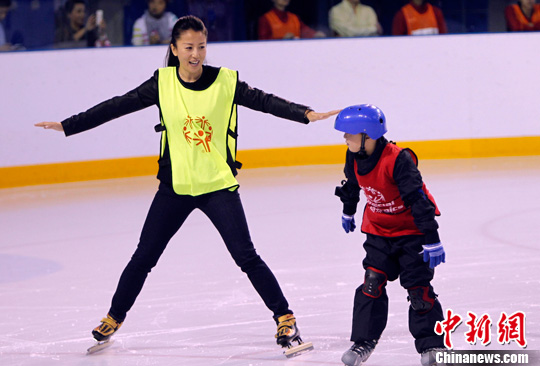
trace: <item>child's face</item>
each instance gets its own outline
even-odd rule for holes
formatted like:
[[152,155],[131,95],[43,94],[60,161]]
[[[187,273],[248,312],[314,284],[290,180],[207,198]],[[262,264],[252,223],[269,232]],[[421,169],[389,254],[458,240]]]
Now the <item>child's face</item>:
[[[348,147],[351,152],[356,153],[360,151],[362,142],[362,134],[354,134],[345,133],[344,135],[345,141]],[[366,134],[365,145],[365,149],[368,156],[372,154],[375,149],[376,144],[376,140],[371,139]]]

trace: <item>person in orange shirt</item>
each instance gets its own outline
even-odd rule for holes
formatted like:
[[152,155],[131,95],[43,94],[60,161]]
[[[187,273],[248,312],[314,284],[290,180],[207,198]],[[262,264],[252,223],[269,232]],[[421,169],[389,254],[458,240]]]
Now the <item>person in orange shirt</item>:
[[508,5],[505,9],[505,15],[508,31],[540,31],[540,4],[535,4],[536,0],[521,0],[514,4]]
[[272,0],[274,5],[272,9],[260,17],[258,23],[258,40],[281,39],[293,39],[306,38],[325,37],[326,35],[322,32],[316,31],[304,24],[296,14],[289,12],[285,10],[289,4],[291,0]]
[[446,23],[441,9],[432,5],[425,0],[412,0],[410,3],[404,6],[398,11],[394,17],[392,27],[392,35],[417,35],[440,34],[448,33]]

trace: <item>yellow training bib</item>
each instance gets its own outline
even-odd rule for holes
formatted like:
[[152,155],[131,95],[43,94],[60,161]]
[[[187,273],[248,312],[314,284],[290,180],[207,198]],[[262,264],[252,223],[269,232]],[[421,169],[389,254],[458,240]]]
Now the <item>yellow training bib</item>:
[[166,143],[168,144],[171,162],[173,188],[177,194],[195,196],[237,186],[237,182],[228,163],[231,159],[233,163],[236,157],[236,142],[237,106],[233,103],[238,76],[236,71],[224,68],[220,69],[218,76],[211,86],[204,90],[198,91],[187,89],[179,81],[176,67],[159,68],[158,86],[161,115],[161,122],[165,127],[162,137],[162,155]]

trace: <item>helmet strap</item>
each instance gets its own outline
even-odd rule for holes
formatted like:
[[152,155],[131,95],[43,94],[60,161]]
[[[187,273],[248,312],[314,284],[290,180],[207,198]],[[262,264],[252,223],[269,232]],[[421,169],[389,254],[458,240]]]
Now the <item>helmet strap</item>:
[[361,133],[362,137],[360,149],[358,153],[359,155],[363,157],[367,156],[367,153],[365,147],[365,143],[367,136],[367,134],[365,133]]

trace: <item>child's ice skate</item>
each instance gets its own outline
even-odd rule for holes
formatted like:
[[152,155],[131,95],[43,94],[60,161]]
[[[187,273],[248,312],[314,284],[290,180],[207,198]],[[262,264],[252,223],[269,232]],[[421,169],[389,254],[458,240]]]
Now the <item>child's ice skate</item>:
[[87,353],[88,354],[94,353],[104,349],[112,345],[114,341],[110,339],[114,333],[119,329],[123,322],[118,322],[107,313],[107,317],[102,319],[100,325],[95,328],[92,332],[92,334],[97,343],[93,347],[88,348]]
[[[299,354],[313,349],[313,346],[311,342],[304,343],[300,337],[300,333],[296,325],[296,320],[293,314],[287,314],[282,316],[277,319],[278,327],[276,336],[276,343],[287,349],[284,353],[287,358],[291,357],[299,355]],[[299,345],[293,346],[291,342],[297,342]]]
[[437,362],[437,353],[444,353],[448,350],[445,348],[430,348],[426,350],[424,350],[421,354],[421,365],[424,366],[453,366],[453,364],[445,363],[441,362]]
[[347,366],[359,366],[368,359],[373,352],[375,347],[377,343],[377,340],[373,340],[371,341],[362,341],[356,342],[352,345],[350,349],[345,352],[340,360]]

